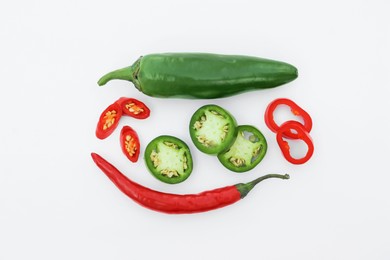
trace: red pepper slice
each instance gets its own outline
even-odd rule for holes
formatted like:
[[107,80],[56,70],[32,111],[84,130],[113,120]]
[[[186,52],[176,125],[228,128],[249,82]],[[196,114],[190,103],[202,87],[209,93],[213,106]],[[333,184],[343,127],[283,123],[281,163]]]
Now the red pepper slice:
[[[302,124],[296,121],[288,121],[281,125],[279,130],[277,133],[276,138],[279,146],[284,156],[287,160],[293,164],[302,164],[306,162],[310,159],[313,154],[314,150],[314,146],[311,138],[307,130],[303,126]],[[292,133],[290,132],[294,132],[297,137],[296,139],[303,140],[307,145],[308,149],[306,155],[302,158],[293,158],[290,153],[290,147],[288,142],[283,139],[287,133]]]
[[119,104],[117,103],[113,103],[104,110],[101,115],[98,122],[96,130],[96,136],[100,139],[104,139],[108,137],[114,131],[117,126],[122,115],[122,110]]
[[[303,125],[307,132],[310,132],[312,128],[312,120],[309,114],[303,109],[294,102],[292,100],[285,98],[278,98],[280,99],[276,99],[269,104],[266,110],[265,115],[265,122],[267,126],[268,126],[270,130],[276,133],[280,131],[279,130],[281,126],[277,125],[275,121],[274,120],[274,112],[276,108],[280,105],[286,105],[290,108],[293,115],[302,117],[304,123]],[[298,135],[296,133],[289,131],[284,131],[284,137],[288,138],[297,139],[298,139]],[[297,121],[297,122],[301,124],[301,123]]]
[[129,126],[124,126],[121,131],[120,136],[120,141],[121,147],[123,152],[126,156],[131,162],[137,162],[139,156],[140,150],[140,144],[138,135],[134,129]]
[[150,115],[150,109],[142,102],[134,98],[121,97],[121,98],[117,100],[117,103],[119,103],[122,109],[123,114],[133,117],[137,119],[145,119],[149,117]]

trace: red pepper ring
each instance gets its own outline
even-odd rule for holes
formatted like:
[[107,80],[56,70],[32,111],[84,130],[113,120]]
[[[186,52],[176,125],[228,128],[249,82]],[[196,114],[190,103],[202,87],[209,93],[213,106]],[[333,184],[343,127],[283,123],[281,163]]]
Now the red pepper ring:
[[[308,161],[311,157],[313,155],[314,149],[313,141],[308,132],[303,126],[302,124],[296,121],[291,121],[286,122],[282,124],[279,130],[276,135],[277,142],[286,160],[293,164],[302,164]],[[288,142],[283,139],[287,133],[291,133],[292,132],[296,133],[297,139],[304,141],[307,145],[308,149],[306,154],[304,157],[297,159],[292,157],[290,153],[290,147]]]
[[[265,117],[264,115],[266,125],[268,126],[270,130],[276,133],[278,132],[281,126],[277,125],[274,119],[274,112],[279,105],[286,105],[290,108],[293,115],[302,117],[304,122],[303,126],[307,132],[310,132],[312,128],[312,120],[309,114],[303,109],[290,99],[284,98],[276,99],[269,104],[265,112]],[[297,134],[293,132],[289,131],[284,131],[283,135],[287,138],[294,139],[299,139]],[[297,123],[301,124],[300,122],[296,121]]]

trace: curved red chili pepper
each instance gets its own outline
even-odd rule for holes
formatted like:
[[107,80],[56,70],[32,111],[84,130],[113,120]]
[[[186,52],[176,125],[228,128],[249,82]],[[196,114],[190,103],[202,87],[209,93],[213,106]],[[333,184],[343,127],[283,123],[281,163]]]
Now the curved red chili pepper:
[[260,177],[249,183],[233,185],[196,194],[175,194],[159,192],[143,186],[131,180],[124,175],[119,170],[96,153],[92,153],[91,155],[95,163],[122,192],[139,204],[152,210],[170,214],[186,214],[203,212],[223,207],[234,203],[245,197],[256,184],[268,178],[274,178],[289,179],[289,175],[285,174],[286,175],[271,174]]
[[119,104],[115,102],[107,107],[102,113],[100,116],[96,129],[96,136],[100,139],[104,139],[111,135],[118,125],[120,119],[122,115],[122,110]]
[[[276,136],[276,138],[279,146],[285,158],[290,162],[294,164],[302,164],[306,162],[310,159],[313,154],[314,150],[314,146],[311,138],[308,132],[299,122],[293,121],[288,121],[281,125],[281,126]],[[288,142],[283,139],[286,133],[290,133],[292,132],[296,133],[297,139],[301,140],[306,143],[308,148],[307,152],[305,156],[301,158],[293,158],[290,153],[290,147]]]
[[121,131],[120,136],[120,142],[122,150],[122,151],[131,162],[137,162],[139,156],[140,150],[140,144],[138,135],[134,129],[129,126],[124,126]]
[[[292,100],[285,98],[278,98],[280,99],[276,99],[269,104],[266,110],[265,115],[265,122],[267,126],[268,126],[270,130],[276,133],[279,131],[280,127],[275,121],[274,118],[274,112],[279,105],[286,105],[290,107],[291,111],[295,116],[299,116],[303,119],[304,123],[303,125],[307,132],[310,132],[312,128],[312,120],[309,114],[303,109],[294,102]],[[283,133],[285,137],[293,139],[297,139],[298,137],[296,133],[288,131],[287,131]]]
[[122,108],[123,114],[133,117],[137,119],[145,119],[149,117],[150,115],[150,109],[142,102],[134,98],[132,98],[122,97],[115,102],[119,103]]

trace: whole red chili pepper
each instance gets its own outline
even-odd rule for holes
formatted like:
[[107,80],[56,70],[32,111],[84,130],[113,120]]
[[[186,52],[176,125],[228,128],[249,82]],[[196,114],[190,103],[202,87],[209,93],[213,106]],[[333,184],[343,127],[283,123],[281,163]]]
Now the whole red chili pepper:
[[111,180],[121,191],[136,202],[143,206],[152,210],[170,214],[186,214],[203,212],[223,207],[234,203],[245,197],[256,184],[266,179],[271,178],[289,179],[289,175],[269,174],[258,178],[248,183],[243,183],[207,191],[196,194],[175,194],[159,192],[143,186],[131,180],[121,173],[118,169],[96,153],[92,153],[91,156],[96,164]]

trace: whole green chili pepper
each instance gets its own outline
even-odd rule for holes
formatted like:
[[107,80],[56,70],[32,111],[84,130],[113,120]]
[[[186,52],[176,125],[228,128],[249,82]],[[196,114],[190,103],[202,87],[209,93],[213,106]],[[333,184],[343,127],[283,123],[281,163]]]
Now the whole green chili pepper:
[[260,58],[247,56],[231,55],[225,55],[202,53],[166,53],[162,54],[153,54],[142,56],[131,66],[111,72],[103,76],[98,82],[100,86],[105,84],[112,79],[120,79],[133,82],[136,88],[147,95],[155,97],[164,97],[191,98],[208,99],[225,97],[253,90],[270,88],[282,85],[296,79],[298,75],[297,70],[294,66],[283,62]]

